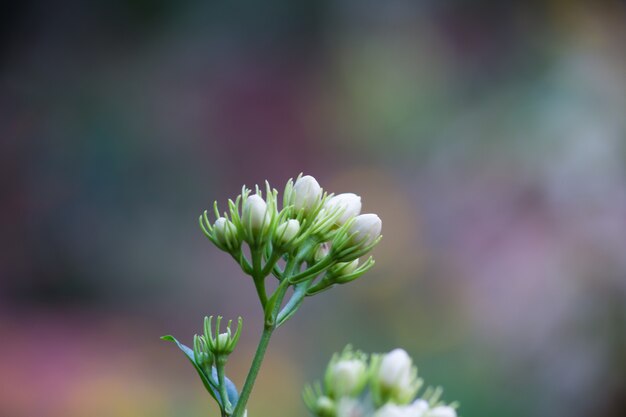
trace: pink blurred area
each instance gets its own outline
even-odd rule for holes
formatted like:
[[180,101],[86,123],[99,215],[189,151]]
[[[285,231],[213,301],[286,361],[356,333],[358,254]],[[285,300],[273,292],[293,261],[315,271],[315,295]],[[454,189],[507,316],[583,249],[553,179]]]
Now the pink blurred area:
[[307,415],[299,396],[304,383],[320,377],[330,356],[348,343],[371,353],[401,346],[410,352],[427,382],[446,387],[444,399],[461,401],[460,416],[619,417],[626,407],[626,57],[626,6],[620,1],[525,2],[463,1],[319,2],[73,1],[54,6],[42,1],[9,2],[0,22],[0,417],[197,416],[218,414],[186,358],[159,336],[171,333],[189,345],[205,315],[244,316],[244,333],[227,371],[240,388],[260,333],[262,315],[252,285],[230,259],[203,237],[196,218],[216,200],[222,204],[246,185],[270,183],[278,189],[301,172],[314,175],[328,192],[358,192],[365,210],[383,218],[383,242],[375,249],[376,267],[359,280],[306,300],[298,314],[275,334],[249,406],[251,417]]

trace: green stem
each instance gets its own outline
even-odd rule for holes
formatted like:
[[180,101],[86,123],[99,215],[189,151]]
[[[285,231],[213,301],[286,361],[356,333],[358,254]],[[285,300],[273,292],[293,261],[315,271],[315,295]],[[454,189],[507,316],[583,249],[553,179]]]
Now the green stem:
[[307,290],[311,282],[305,282],[296,286],[294,293],[289,301],[285,305],[283,309],[278,313],[276,320],[276,327],[278,327],[290,318],[300,306],[303,300],[306,295]]
[[275,250],[274,251],[270,257],[267,261],[261,274],[263,276],[267,276],[270,272],[271,274],[272,270],[282,255],[281,251]]
[[219,387],[219,391],[221,402],[221,411],[223,416],[227,416],[230,412],[232,406],[230,402],[226,391],[225,376],[224,368],[225,366],[225,362],[223,358],[217,358],[216,362],[216,366],[218,377]]
[[265,309],[265,306],[267,302],[267,297],[265,289],[264,280],[265,279],[254,279],[254,281],[255,287],[263,309]]
[[260,340],[253,360],[249,372],[247,376],[238,401],[234,411],[231,417],[242,417],[248,400],[261,366],[265,352],[269,343],[274,327],[265,326]]
[[252,261],[252,273],[253,279],[258,296],[262,306],[264,309],[267,302],[267,295],[265,287],[265,276],[262,270],[262,250],[258,248],[251,249]]
[[266,323],[254,357],[243,387],[238,401],[234,411],[231,417],[242,417],[248,400],[261,366],[271,336],[276,327],[276,317],[278,313],[288,286],[287,274],[291,274],[298,265],[298,260],[294,258],[290,258],[285,267],[285,281],[281,282],[280,287],[276,290],[278,293],[276,303],[271,313],[272,320],[271,324]]
[[313,267],[306,269],[302,272],[297,274],[290,277],[289,278],[290,283],[294,284],[298,284],[304,281],[317,275],[327,268],[333,263],[333,259],[329,256],[327,257],[316,264]]
[[240,250],[236,252],[231,254],[231,255],[240,265],[243,270],[246,274],[252,274],[252,266],[247,258],[244,253]]

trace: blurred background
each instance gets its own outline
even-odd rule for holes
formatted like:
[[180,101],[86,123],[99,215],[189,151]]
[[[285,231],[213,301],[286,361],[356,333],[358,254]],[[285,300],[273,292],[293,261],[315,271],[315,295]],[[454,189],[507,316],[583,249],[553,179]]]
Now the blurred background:
[[384,239],[375,252],[377,266],[360,280],[307,300],[297,315],[275,334],[249,407],[251,417],[306,416],[299,392],[304,383],[320,377],[331,354],[350,343],[370,353],[402,346],[411,353],[427,383],[445,386],[445,400],[460,400],[462,417],[624,416],[626,405],[626,3],[619,1],[295,1],[68,0],[63,2],[17,1],[3,3],[0,22],[0,417],[192,417],[218,414],[186,358],[158,337],[169,332],[188,344],[207,314],[242,315],[246,323],[240,345],[229,363],[229,372],[240,388],[260,333],[262,317],[253,286],[226,255],[212,246],[197,227],[197,216],[214,201],[237,195],[242,184],[252,186],[267,179],[278,189],[301,172],[314,175],[328,192],[359,192],[366,210],[382,217]]

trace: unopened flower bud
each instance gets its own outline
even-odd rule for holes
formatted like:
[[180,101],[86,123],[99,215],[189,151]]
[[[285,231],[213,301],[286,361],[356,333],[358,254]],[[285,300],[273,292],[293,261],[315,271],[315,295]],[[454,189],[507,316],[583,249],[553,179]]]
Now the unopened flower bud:
[[325,205],[325,210],[331,213],[339,211],[339,216],[336,221],[337,224],[341,225],[348,221],[351,218],[359,215],[361,208],[361,197],[353,193],[344,193],[331,197]]
[[315,178],[309,175],[307,175],[297,179],[293,187],[293,200],[292,202],[296,211],[303,209],[306,214],[320,201],[322,194],[322,190],[319,184]]
[[232,250],[239,246],[240,242],[238,241],[237,230],[235,225],[229,220],[224,217],[219,217],[215,222],[213,227],[214,227],[215,238],[219,244],[223,249]]
[[319,244],[316,249],[314,255],[314,262],[318,262],[325,258],[329,253],[330,249],[330,247],[329,243],[325,242],[320,244]]
[[383,356],[378,373],[378,376],[381,387],[390,391],[403,391],[409,388],[412,378],[412,361],[406,351],[398,348],[391,351]]
[[355,217],[354,223],[350,226],[350,234],[355,234],[352,240],[353,244],[361,246],[367,246],[371,244],[380,236],[382,227],[382,220],[375,214],[363,214]]
[[300,224],[298,220],[294,219],[291,219],[286,222],[282,224],[276,229],[275,242],[278,246],[283,246],[289,243],[292,239],[296,237],[300,229]]
[[335,405],[334,401],[330,398],[326,396],[320,396],[317,400],[315,406],[315,412],[317,416],[324,417],[330,417],[335,415]]
[[228,333],[224,332],[225,333],[221,333],[217,336],[216,345],[219,347],[224,347],[228,344],[230,340],[230,336]]
[[416,417],[411,407],[407,406],[401,406],[391,403],[387,403],[382,407],[375,412],[374,417]]
[[213,360],[212,355],[207,349],[206,345],[205,340],[202,336],[195,335],[193,340],[194,344],[194,359],[197,365],[203,368],[211,366]]
[[260,231],[262,227],[266,226],[268,222],[267,217],[267,204],[260,196],[255,194],[248,197],[247,198],[244,204],[242,212],[243,223],[248,226],[252,232],[256,232]]
[[364,361],[360,359],[345,359],[337,362],[331,371],[332,390],[336,397],[349,396],[353,396],[358,395],[364,386],[367,376],[367,367]]
[[455,409],[451,407],[447,406],[437,406],[432,409],[425,414],[425,417],[457,417],[457,414]]
[[429,407],[429,406],[428,402],[422,399],[417,399],[409,406],[412,410],[415,417],[422,417],[428,411]]
[[220,332],[220,326],[222,317],[218,315],[216,324],[214,328],[212,322],[213,316],[205,317],[204,324],[204,339],[210,352],[217,357],[221,355],[229,355],[234,349],[240,337],[242,326],[242,319],[238,318],[238,323],[236,331],[232,335],[231,328],[232,321],[229,321],[226,327],[227,332]]
[[367,415],[363,405],[359,400],[352,398],[346,397],[342,397],[338,402],[337,408],[336,417],[364,417]]
[[357,268],[359,264],[358,258],[354,260],[349,262],[341,262],[336,264],[331,268],[330,272],[335,276],[341,276],[348,275],[354,272]]

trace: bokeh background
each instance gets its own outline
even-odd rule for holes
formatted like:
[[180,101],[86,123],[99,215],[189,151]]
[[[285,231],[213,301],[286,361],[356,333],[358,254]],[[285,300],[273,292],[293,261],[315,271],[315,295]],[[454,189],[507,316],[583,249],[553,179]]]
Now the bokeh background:
[[0,24],[0,417],[192,417],[218,414],[190,365],[161,335],[171,333],[188,343],[206,314],[243,315],[246,328],[228,371],[240,387],[260,332],[261,312],[253,289],[228,256],[214,248],[197,227],[197,215],[215,199],[221,201],[267,179],[278,188],[300,172],[313,174],[329,192],[358,192],[366,210],[382,217],[384,239],[375,252],[377,267],[360,280],[307,300],[297,315],[275,335],[249,407],[253,417],[306,416],[299,394],[304,382],[319,378],[329,357],[349,342],[370,353],[402,346],[410,352],[427,382],[445,386],[447,400],[460,400],[462,417],[624,416],[626,404],[626,4],[619,1],[277,1],[72,0],[60,2],[18,1],[3,3]]

